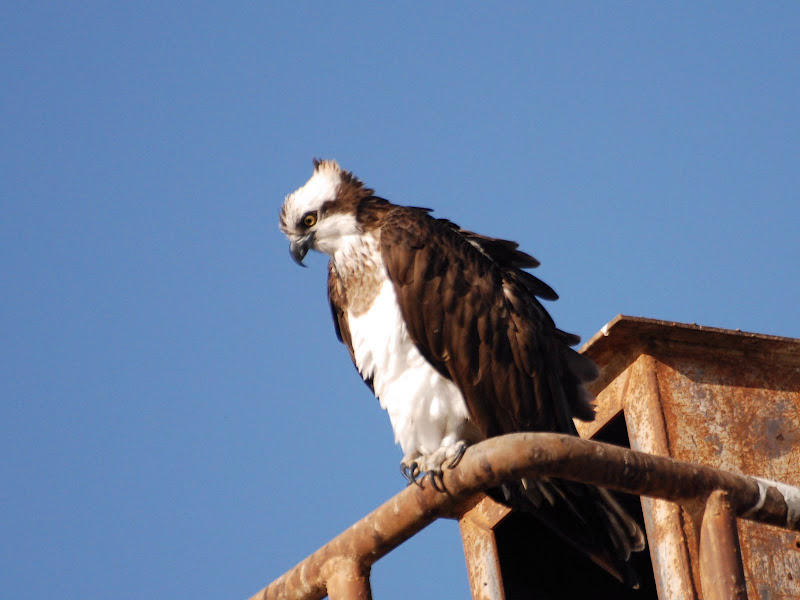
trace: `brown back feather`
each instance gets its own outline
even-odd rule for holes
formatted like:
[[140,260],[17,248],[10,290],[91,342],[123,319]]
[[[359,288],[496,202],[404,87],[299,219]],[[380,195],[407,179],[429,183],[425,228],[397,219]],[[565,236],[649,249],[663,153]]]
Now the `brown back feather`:
[[486,237],[462,230],[449,221],[433,219],[424,210],[394,206],[384,220],[381,229],[381,248],[389,277],[394,283],[399,305],[411,337],[425,358],[441,373],[453,381],[464,395],[473,422],[486,437],[512,432],[533,430],[575,432],[571,417],[590,419],[594,416],[582,386],[590,360],[573,360],[568,343],[575,338],[558,330],[532,290],[525,273],[516,265],[530,265],[535,259],[517,250],[515,243]]

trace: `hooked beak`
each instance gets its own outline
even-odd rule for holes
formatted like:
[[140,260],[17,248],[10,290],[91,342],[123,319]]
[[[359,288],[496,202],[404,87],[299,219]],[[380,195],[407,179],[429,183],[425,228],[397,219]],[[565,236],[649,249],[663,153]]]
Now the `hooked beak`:
[[313,232],[298,239],[290,241],[290,253],[295,262],[302,267],[306,267],[302,261],[313,244],[314,238],[314,234]]

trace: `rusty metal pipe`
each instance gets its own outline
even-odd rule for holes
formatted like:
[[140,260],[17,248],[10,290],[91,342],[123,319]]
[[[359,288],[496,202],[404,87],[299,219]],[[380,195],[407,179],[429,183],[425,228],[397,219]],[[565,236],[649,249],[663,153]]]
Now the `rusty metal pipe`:
[[700,575],[705,600],[747,600],[747,595],[735,515],[732,509],[727,492],[719,490],[710,493],[702,520],[699,549]]
[[332,558],[343,557],[368,567],[440,516],[459,517],[459,504],[476,493],[525,476],[546,476],[563,478],[639,495],[644,495],[679,502],[705,498],[718,489],[727,491],[733,513],[744,518],[800,531],[799,507],[793,504],[800,496],[800,490],[791,486],[782,486],[797,491],[792,500],[774,487],[749,477],[566,435],[550,433],[519,433],[493,438],[469,448],[457,468],[445,471],[444,480],[448,493],[439,493],[430,485],[408,487],[308,557],[251,598],[255,600],[294,599],[318,600],[326,595],[326,575],[323,568]]
[[326,582],[327,594],[331,600],[372,600],[371,588],[369,579],[370,567],[349,558],[337,557],[325,564],[321,572]]

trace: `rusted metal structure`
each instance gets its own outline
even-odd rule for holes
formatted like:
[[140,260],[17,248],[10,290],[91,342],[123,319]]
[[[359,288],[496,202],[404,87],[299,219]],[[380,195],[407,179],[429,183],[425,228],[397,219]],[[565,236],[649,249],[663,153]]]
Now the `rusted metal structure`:
[[[583,437],[591,437],[615,420],[624,420],[631,449],[800,486],[800,340],[627,317],[617,317],[590,340],[583,350],[602,367],[601,377],[595,384],[599,417],[589,428],[579,424]],[[700,597],[700,581],[695,522],[675,504],[643,498],[642,505],[660,600]],[[748,597],[752,600],[766,600],[770,598],[800,598],[800,548],[797,535],[743,520],[739,527]]]
[[[800,598],[800,465],[800,340],[619,316],[603,328],[582,350],[598,363],[602,373],[593,390],[597,395],[598,420],[580,426],[582,436],[622,444],[613,445],[550,433],[515,434],[488,440],[469,449],[456,469],[445,473],[446,495],[429,486],[409,486],[250,599],[370,598],[369,571],[374,562],[439,517],[459,519],[473,598],[489,599],[518,597],[558,597],[525,586],[536,585],[515,574],[506,557],[516,554],[513,539],[502,529],[515,515],[482,492],[523,475],[556,477],[589,483],[640,496],[652,562],[645,560],[654,584],[629,597],[710,600]],[[538,583],[545,573],[537,573],[533,580]]]

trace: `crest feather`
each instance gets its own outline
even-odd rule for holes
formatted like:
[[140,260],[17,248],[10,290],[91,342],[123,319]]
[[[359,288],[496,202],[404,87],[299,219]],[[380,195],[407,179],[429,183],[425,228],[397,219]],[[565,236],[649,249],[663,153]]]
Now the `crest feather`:
[[335,160],[321,159],[314,157],[313,160],[314,170],[317,171],[331,171],[337,173],[343,172],[338,164]]

